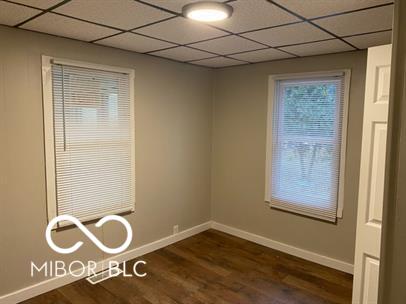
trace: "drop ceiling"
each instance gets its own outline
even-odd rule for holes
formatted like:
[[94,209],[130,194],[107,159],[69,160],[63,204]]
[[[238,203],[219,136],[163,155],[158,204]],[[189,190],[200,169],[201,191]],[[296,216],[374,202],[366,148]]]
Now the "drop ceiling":
[[393,1],[383,0],[218,0],[216,2],[226,2],[235,9],[231,19],[206,24],[188,20],[181,15],[182,6],[197,0],[11,0],[0,0],[0,24],[13,27],[55,35],[166,58],[176,61],[215,68],[297,57],[358,50],[378,45],[390,43],[393,11]]

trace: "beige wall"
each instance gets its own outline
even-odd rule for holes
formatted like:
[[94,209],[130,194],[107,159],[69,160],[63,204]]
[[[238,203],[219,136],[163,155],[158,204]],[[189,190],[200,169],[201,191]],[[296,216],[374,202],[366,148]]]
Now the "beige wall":
[[[0,296],[37,282],[43,278],[30,278],[30,261],[41,262],[51,259],[61,259],[60,255],[54,255],[45,242],[44,233],[47,224],[46,209],[41,82],[41,54],[109,65],[135,68],[136,138],[137,201],[135,214],[127,216],[134,230],[134,239],[131,247],[151,242],[171,234],[173,225],[178,224],[181,231],[210,220],[210,187],[211,105],[212,97],[211,72],[206,69],[152,57],[71,40],[4,27],[0,27],[0,124],[1,128],[0,187]],[[66,261],[76,259],[86,260],[90,259],[99,260],[103,258],[100,250],[90,244],[76,228],[57,233],[57,243],[71,245],[78,240],[84,240],[86,245],[74,254],[64,257]],[[101,229],[91,229],[99,238],[103,237],[106,243],[121,242],[124,236],[120,234],[121,229],[110,223]]]
[[[172,234],[172,225],[178,224],[181,230],[200,224],[210,219],[311,251],[349,262],[353,261],[356,210],[366,53],[360,52],[279,61],[212,71],[153,57],[0,26],[0,284],[0,295],[31,285],[44,278],[30,278],[30,260],[39,263],[62,258],[49,249],[43,237],[47,222],[46,205],[41,84],[41,54],[109,65],[135,68],[137,202],[135,214],[127,216],[134,230],[134,239],[131,249]],[[264,203],[264,181],[266,116],[267,106],[267,79],[269,74],[329,70],[339,68],[352,68],[344,218],[334,225],[270,209]],[[80,239],[86,244],[73,255],[65,256],[64,260],[100,260],[106,257],[74,228],[57,233],[57,243],[71,245]],[[101,229],[96,229],[90,224],[90,229],[110,247],[121,242],[121,230],[110,223]]]
[[379,304],[404,304],[406,297],[406,291],[405,287],[406,273],[406,191],[405,185],[406,173],[406,62],[406,1],[395,0],[393,35],[392,61],[391,74],[391,85],[389,107],[387,152],[385,179],[385,191],[383,209],[383,226],[381,250],[379,293]]
[[[278,241],[353,264],[354,252],[360,154],[366,60],[366,51],[286,60],[216,70],[215,77],[212,154],[212,220]],[[268,75],[273,74],[341,69],[352,69],[347,143],[344,209],[343,217],[336,225],[269,208],[264,202],[265,176],[266,130],[268,87]]]

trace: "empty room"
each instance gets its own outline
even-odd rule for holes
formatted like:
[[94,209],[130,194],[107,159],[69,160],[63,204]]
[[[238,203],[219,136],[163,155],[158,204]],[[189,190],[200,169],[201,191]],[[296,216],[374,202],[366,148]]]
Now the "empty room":
[[79,304],[111,303],[122,304],[317,304],[321,303],[406,304],[406,189],[403,182],[406,175],[406,0],[0,0],[0,304]]

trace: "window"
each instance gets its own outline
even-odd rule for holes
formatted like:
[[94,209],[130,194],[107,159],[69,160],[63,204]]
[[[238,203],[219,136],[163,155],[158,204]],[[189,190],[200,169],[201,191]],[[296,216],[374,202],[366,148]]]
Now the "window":
[[59,215],[72,215],[82,221],[86,221],[99,218],[105,215],[133,211],[135,202],[134,123],[133,113],[134,109],[133,92],[134,74],[133,70],[95,65],[51,58],[43,56],[43,90],[46,162],[48,216],[50,220]]
[[270,78],[270,103],[268,120],[267,175],[267,190],[266,199],[272,207],[329,221],[336,221],[337,216],[342,217],[342,210],[345,145],[349,80],[349,71],[334,73],[297,75],[275,77]]

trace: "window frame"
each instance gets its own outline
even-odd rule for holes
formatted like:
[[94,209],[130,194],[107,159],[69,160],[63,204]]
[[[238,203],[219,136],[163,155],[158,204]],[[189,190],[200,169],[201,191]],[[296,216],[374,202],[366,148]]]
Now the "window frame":
[[[337,76],[343,76],[344,80],[343,108],[343,112],[340,149],[340,156],[339,179],[337,202],[337,211],[336,218],[343,218],[344,200],[345,176],[346,154],[348,119],[349,99],[351,76],[351,69],[340,69],[336,70],[314,72],[279,74],[269,75],[268,84],[268,99],[266,145],[266,156],[265,189],[265,202],[272,208],[271,204],[272,188],[272,161],[273,139],[273,130],[274,122],[273,117],[275,105],[277,101],[277,86],[276,82],[280,80],[299,80],[313,78],[319,78]],[[300,214],[316,218],[320,218],[315,215],[307,214],[300,212],[293,212],[296,214]],[[282,209],[278,207],[277,209]]]
[[[129,78],[130,115],[131,149],[131,173],[132,183],[136,181],[135,166],[135,108],[134,99],[135,71],[134,69],[99,64],[79,61],[42,55],[42,81],[44,137],[45,159],[46,191],[47,213],[47,220],[50,221],[58,215],[56,184],[56,172],[55,149],[54,126],[53,92],[52,79],[52,64],[60,64],[106,71],[127,74]],[[136,184],[134,184],[134,199],[131,210],[117,210],[114,214],[119,214],[125,212],[134,212],[135,208],[136,198],[135,194],[136,190]],[[109,214],[100,214],[90,218],[80,220],[84,222],[100,218]]]

